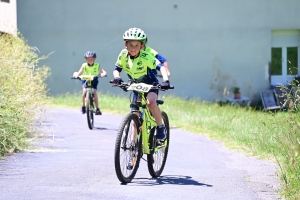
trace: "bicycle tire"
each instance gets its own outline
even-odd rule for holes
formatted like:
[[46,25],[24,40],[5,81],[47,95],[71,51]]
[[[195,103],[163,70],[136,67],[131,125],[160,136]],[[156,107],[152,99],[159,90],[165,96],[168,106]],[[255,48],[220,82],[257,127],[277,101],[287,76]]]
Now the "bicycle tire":
[[158,146],[156,140],[155,135],[156,131],[156,127],[153,127],[150,132],[149,140],[150,154],[147,155],[147,162],[149,174],[153,177],[159,177],[162,173],[164,169],[166,162],[168,154],[169,147],[170,141],[170,131],[168,115],[163,111],[161,112],[162,116],[163,122],[166,128],[166,138],[163,145]]
[[87,91],[86,94],[86,107],[87,121],[89,129],[91,129],[92,130],[94,126],[94,114],[93,109],[94,111],[93,101],[92,97],[89,91]]
[[[142,155],[142,136],[140,131],[138,131],[136,139],[132,139],[132,126],[134,123],[137,131],[140,125],[139,119],[137,115],[130,112],[122,121],[119,128],[115,144],[114,161],[116,174],[121,183],[129,183],[134,178],[137,171],[139,167],[140,160]],[[127,169],[127,166],[130,160],[130,157],[135,153],[135,161],[133,165],[132,169]],[[124,156],[124,159],[121,158]]]

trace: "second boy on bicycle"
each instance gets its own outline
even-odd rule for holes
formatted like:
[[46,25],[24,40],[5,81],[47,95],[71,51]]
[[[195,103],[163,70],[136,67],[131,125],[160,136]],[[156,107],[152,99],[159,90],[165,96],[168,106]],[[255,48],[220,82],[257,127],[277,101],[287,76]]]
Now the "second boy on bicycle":
[[[84,58],[86,59],[86,62],[82,64],[82,65],[79,71],[78,72],[74,72],[73,77],[77,78],[79,76],[82,74],[85,75],[92,75],[97,76],[99,75],[102,77],[106,76],[106,72],[105,70],[101,68],[99,63],[95,62],[96,57],[96,53],[92,51],[88,51],[84,54]],[[92,82],[92,87],[94,90],[94,99],[96,106],[96,115],[102,115],[102,114],[99,108],[98,97],[97,92],[98,78],[96,77]],[[82,114],[85,114],[86,112],[85,101],[85,88],[83,88],[82,101],[82,109],[81,107]],[[84,87],[86,81],[83,80],[82,82],[82,86]]]

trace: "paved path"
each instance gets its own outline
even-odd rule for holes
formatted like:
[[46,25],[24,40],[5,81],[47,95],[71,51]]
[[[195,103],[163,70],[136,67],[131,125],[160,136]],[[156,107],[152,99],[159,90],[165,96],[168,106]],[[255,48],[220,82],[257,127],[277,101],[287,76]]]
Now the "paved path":
[[81,115],[78,110],[61,108],[50,108],[48,117],[45,121],[47,130],[54,133],[39,141],[39,147],[7,157],[0,161],[0,199],[6,200],[23,199],[21,200],[50,199],[78,200],[85,199],[173,199],[194,199],[231,200],[240,199],[245,200],[268,199],[280,199],[277,195],[278,181],[275,175],[276,167],[272,162],[247,157],[240,153],[228,150],[219,143],[208,139],[203,136],[177,129],[171,129],[171,141],[168,158],[165,169],[161,177],[153,180],[149,175],[146,162],[142,160],[135,178],[132,182],[126,185],[121,185],[115,174],[113,159],[115,138],[122,116],[114,115],[105,113],[101,116],[97,116],[95,125],[96,129],[92,131],[88,129],[85,115]]

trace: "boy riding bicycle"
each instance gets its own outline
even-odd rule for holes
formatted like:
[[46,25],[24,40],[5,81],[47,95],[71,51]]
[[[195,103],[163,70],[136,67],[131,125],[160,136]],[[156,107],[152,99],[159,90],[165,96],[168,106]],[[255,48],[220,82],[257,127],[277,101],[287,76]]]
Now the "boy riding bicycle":
[[[76,78],[82,74],[85,75],[92,75],[96,76],[100,75],[102,77],[106,76],[106,71],[101,68],[99,63],[95,62],[96,57],[96,53],[91,51],[87,51],[84,55],[85,60],[86,58],[86,63],[83,63],[79,71],[73,73],[73,77]],[[102,114],[99,108],[98,97],[97,93],[98,77],[95,77],[92,81],[92,87],[94,90],[94,99],[96,106],[96,115],[102,115]],[[82,114],[85,114],[86,112],[85,101],[85,86],[86,82],[84,79],[82,82],[83,91],[82,98],[82,109],[81,107]]]
[[[123,81],[120,76],[120,72],[124,69],[130,80],[134,82],[140,83],[144,83],[149,84],[158,83],[156,76],[156,70],[159,70],[161,73],[163,78],[163,82],[161,83],[161,87],[167,89],[170,85],[165,67],[149,53],[143,50],[142,49],[146,41],[146,35],[141,29],[133,28],[135,29],[129,28],[131,29],[126,30],[123,36],[125,43],[126,48],[121,51],[116,62],[114,71],[113,72],[114,80],[112,81],[116,84],[121,84]],[[159,140],[163,140],[166,138],[165,127],[162,121],[162,117],[161,112],[156,102],[158,93],[158,90],[151,90],[147,93],[145,93],[147,100],[147,105],[156,121],[157,125],[157,131],[156,138]]]
[[141,29],[137,28],[130,28],[129,30],[135,31],[139,31],[144,33],[146,37],[145,36],[145,41],[143,45],[142,44],[142,49],[148,53],[149,53],[155,57],[165,68],[168,76],[170,76],[170,73],[167,61],[165,57],[164,57],[155,50],[152,48],[148,46],[146,46],[147,42],[147,38],[148,39],[145,32]]

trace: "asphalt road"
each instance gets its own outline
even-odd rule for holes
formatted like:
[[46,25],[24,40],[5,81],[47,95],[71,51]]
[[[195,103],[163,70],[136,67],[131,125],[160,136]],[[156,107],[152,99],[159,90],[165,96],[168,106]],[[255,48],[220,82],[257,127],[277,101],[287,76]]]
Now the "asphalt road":
[[35,148],[6,157],[0,161],[0,199],[7,200],[22,199],[20,200],[51,199],[77,200],[86,199],[169,199],[194,199],[231,200],[240,199],[245,200],[268,199],[280,199],[276,191],[279,185],[278,177],[276,175],[277,166],[273,162],[248,157],[241,153],[228,150],[223,147],[221,143],[211,140],[204,136],[173,128],[171,130],[171,139],[168,159],[162,176],[156,179],[152,179],[147,170],[147,163],[142,160],[135,178],[130,184],[120,184],[116,176],[114,168],[114,146],[117,130],[122,116],[104,113],[104,115],[96,117],[95,127],[92,131],[88,129],[85,116],[75,109],[57,108],[51,108],[48,112],[48,117],[44,120],[45,128],[48,132],[47,136],[35,143]]

